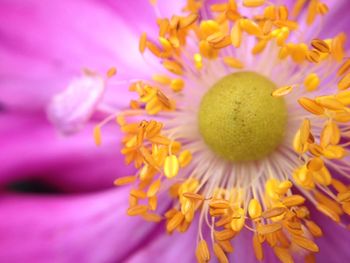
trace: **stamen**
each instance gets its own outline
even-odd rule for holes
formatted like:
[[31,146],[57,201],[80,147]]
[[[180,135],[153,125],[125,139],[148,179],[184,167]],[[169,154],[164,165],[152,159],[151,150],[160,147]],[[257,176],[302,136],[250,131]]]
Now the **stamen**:
[[[157,19],[158,36],[151,38],[142,32],[139,42],[139,51],[146,59],[149,52],[162,66],[148,79],[133,81],[128,90],[138,96],[129,101],[129,110],[112,113],[94,128],[93,136],[97,145],[102,144],[101,127],[115,119],[124,134],[122,141],[126,164],[132,164],[136,169],[135,174],[115,179],[115,186],[130,186],[128,215],[141,217],[150,222],[165,222],[167,233],[186,232],[196,217],[199,217],[196,255],[198,262],[207,262],[214,256],[222,263],[228,263],[228,254],[234,251],[231,242],[244,229],[253,232],[252,248],[258,261],[263,259],[265,246],[269,246],[281,262],[293,262],[294,250],[301,249],[306,262],[313,262],[319,249],[313,238],[322,237],[324,232],[312,219],[307,200],[314,204],[319,211],[340,225],[344,216],[350,215],[350,193],[348,183],[348,164],[343,159],[346,155],[350,130],[347,125],[350,120],[350,60],[346,57],[345,46],[346,35],[342,33],[326,40],[317,36],[318,28],[305,26],[298,20],[304,18],[309,26],[317,22],[330,11],[326,4],[318,0],[296,0],[292,11],[285,5],[279,5],[263,0],[227,1],[204,8],[204,1],[188,0],[184,9],[187,14]],[[77,95],[74,109],[64,110],[65,119],[59,124],[77,127],[87,120],[100,103],[106,83],[97,73],[87,71],[82,79],[74,81],[68,90],[76,91],[84,86],[84,92]],[[156,212],[165,199],[164,192],[168,192],[173,206],[161,216]],[[106,73],[107,80],[116,74],[116,69],[112,67]],[[203,234],[203,227],[210,228],[210,239]],[[336,171],[342,179],[333,179],[332,171]]]

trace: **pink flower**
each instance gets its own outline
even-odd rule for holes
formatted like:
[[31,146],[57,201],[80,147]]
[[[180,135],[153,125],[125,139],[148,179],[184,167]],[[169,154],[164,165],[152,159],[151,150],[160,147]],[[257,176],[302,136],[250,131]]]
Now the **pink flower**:
[[[199,244],[208,243],[212,260],[216,259],[211,243],[221,243],[210,232],[207,223],[217,232],[231,228],[218,229],[208,219],[208,210],[216,207],[211,202],[217,199],[224,205],[228,198],[217,195],[213,189],[223,185],[226,191],[234,186],[236,199],[243,185],[254,183],[252,190],[244,189],[248,201],[234,208],[230,225],[239,235],[233,239],[234,253],[224,253],[233,262],[255,262],[251,227],[258,231],[263,225],[292,223],[278,219],[261,219],[259,208],[251,199],[258,200],[267,215],[271,208],[288,208],[288,212],[303,211],[298,204],[292,208],[272,202],[292,196],[288,182],[293,181],[298,193],[308,199],[307,204],[312,216],[300,219],[302,235],[309,243],[302,248],[285,226],[291,246],[272,249],[264,242],[264,263],[277,261],[276,255],[286,261],[291,254],[298,262],[317,246],[321,252],[315,254],[317,262],[345,262],[350,255],[346,246],[348,234],[342,226],[345,222],[337,224],[325,216],[332,205],[323,204],[322,214],[315,209],[311,202],[317,205],[315,193],[328,192],[338,205],[344,205],[324,174],[312,177],[316,187],[303,177],[302,170],[317,166],[321,161],[303,150],[300,161],[290,144],[305,115],[312,121],[314,134],[306,137],[320,139],[323,122],[313,115],[295,103],[300,97],[316,98],[317,106],[326,104],[318,96],[330,93],[327,84],[337,87],[334,79],[336,63],[332,60],[327,67],[308,60],[303,67],[295,62],[298,52],[290,46],[288,63],[279,64],[273,60],[287,42],[299,43],[297,31],[282,25],[283,31],[268,32],[281,43],[264,51],[260,57],[253,56],[249,51],[256,43],[247,25],[251,20],[236,21],[244,32],[243,45],[247,52],[220,53],[218,61],[212,47],[198,49],[198,41],[203,40],[216,44],[223,44],[217,29],[205,36],[204,28],[196,38],[192,31],[184,48],[188,57],[180,63],[187,74],[178,76],[166,72],[163,56],[169,56],[169,61],[177,61],[173,51],[175,43],[171,42],[170,54],[154,58],[148,48],[142,57],[139,53],[139,38],[142,32],[147,32],[147,43],[158,43],[156,16],[169,17],[176,13],[190,19],[186,13],[180,13],[187,1],[161,1],[153,8],[147,0],[127,1],[64,1],[14,0],[1,2],[0,31],[0,71],[2,75],[0,101],[2,106],[0,136],[2,152],[0,159],[1,182],[3,189],[0,205],[0,258],[6,262],[195,262],[195,250],[200,261],[205,257]],[[242,153],[230,152],[230,158],[224,155],[228,152],[203,130],[197,132],[197,114],[205,91],[227,74],[241,70],[242,61],[246,70],[255,71],[270,78],[279,86],[288,85],[294,90],[285,96],[288,112],[297,118],[287,119],[288,129],[281,148],[289,146],[283,157],[276,152],[265,162],[258,160],[251,166],[238,168],[250,172],[233,183],[222,175],[233,171],[232,160]],[[181,217],[190,217],[185,207],[191,206],[192,198],[206,198],[201,207],[197,206],[191,227],[184,233],[175,233],[171,236],[164,235],[164,224],[148,223],[141,219],[125,215],[140,207],[129,205],[129,187],[112,187],[114,179],[118,185],[128,176],[136,173],[142,183],[142,175],[133,168],[124,164],[124,157],[118,152],[129,150],[135,146],[137,137],[124,121],[137,123],[137,132],[162,122],[165,129],[162,137],[147,137],[160,152],[165,144],[170,150],[164,155],[159,179],[165,192],[175,182],[180,182],[184,190],[171,200],[164,194],[159,196],[157,213],[163,214],[174,206]],[[346,30],[347,16],[341,11],[349,6],[346,2],[329,3],[329,15],[320,18],[326,11],[321,2],[312,0],[311,4],[317,4],[318,19],[323,21],[320,28],[316,22],[311,26],[305,25],[305,6],[298,20],[305,41],[322,39],[314,45],[331,45],[327,37],[335,39],[340,30]],[[343,175],[349,168],[343,158],[333,162],[322,155],[322,169],[330,169],[333,179],[340,179],[338,188],[349,181]],[[202,6],[191,6],[191,12],[195,12],[197,7],[201,17],[193,19],[190,26],[222,12],[222,6],[209,7],[217,1],[208,1]],[[11,192],[21,181],[44,189],[45,194]],[[321,85],[314,91],[304,92],[310,85],[299,82],[314,73],[321,79]],[[142,165],[134,158],[136,168],[151,166],[147,151],[154,155],[156,150],[149,151],[148,145],[141,148]],[[312,219],[322,228],[323,237],[314,239],[308,223]],[[199,183],[194,192],[184,184],[192,170],[200,175],[192,177]],[[64,133],[82,132],[66,137],[60,136],[46,119],[47,107],[49,119]],[[102,144],[100,148],[95,147],[92,140],[93,126],[98,138],[102,126]],[[242,14],[250,19],[252,12],[261,13],[265,8],[243,8]],[[343,136],[340,145],[347,149],[347,128],[339,124]],[[270,175],[276,171],[290,171],[289,165],[296,171],[294,176]],[[108,69],[115,66],[118,70],[117,76],[110,78],[102,77]],[[314,51],[325,61],[336,53],[333,48],[331,53]],[[167,232],[173,232],[170,221],[175,222],[173,214],[166,223]],[[182,142],[182,158],[176,151],[176,141]],[[126,138],[117,125],[109,123],[116,115]],[[255,99],[253,91],[248,99],[252,105],[262,102]],[[82,68],[93,69],[94,74],[79,74]],[[167,52],[168,41],[160,40],[162,51]],[[267,127],[274,129],[272,121],[263,129],[258,129],[251,140]],[[300,133],[310,132],[306,121]],[[272,200],[269,204],[262,196],[263,191]],[[156,73],[171,79],[152,78]],[[135,119],[133,113],[142,111],[140,119]],[[224,135],[220,128],[213,132],[218,136]],[[174,72],[175,65],[171,63],[166,68]],[[260,171],[264,178],[255,178],[254,174]],[[192,156],[192,161],[185,165],[186,156]],[[228,145],[233,136],[224,136]],[[246,230],[240,223],[246,217]],[[55,189],[55,193],[49,194],[46,188]],[[267,145],[252,147],[256,151]],[[182,165],[179,173],[176,168],[177,163]],[[214,97],[207,97],[210,106]],[[326,110],[333,113],[333,104]],[[270,165],[267,170],[261,168],[264,164]],[[285,156],[297,158],[286,161]],[[128,91],[129,85],[136,95]],[[166,143],[153,143],[168,139]],[[130,99],[134,103],[130,110]],[[343,42],[341,35],[337,40]]]

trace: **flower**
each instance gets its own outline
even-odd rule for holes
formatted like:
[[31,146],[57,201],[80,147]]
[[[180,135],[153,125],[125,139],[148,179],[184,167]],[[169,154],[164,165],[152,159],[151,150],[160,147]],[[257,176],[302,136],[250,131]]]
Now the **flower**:
[[[35,222],[46,215],[45,209],[52,209],[55,220],[50,219],[34,226],[42,231],[32,236],[42,242],[34,242],[27,246],[25,252],[32,260],[53,259],[64,261],[149,261],[150,256],[158,255],[160,261],[174,261],[180,250],[184,262],[192,262],[195,248],[198,261],[207,261],[209,256],[225,262],[227,257],[246,258],[247,251],[254,251],[247,260],[261,259],[263,253],[266,261],[277,258],[288,263],[291,258],[313,260],[314,255],[319,249],[314,238],[341,228],[335,224],[328,228],[321,224],[321,230],[314,221],[314,211],[309,215],[310,204],[303,206],[306,199],[334,221],[340,221],[339,215],[347,211],[347,190],[345,173],[346,128],[342,122],[346,116],[347,91],[337,91],[334,77],[341,62],[345,62],[338,75],[347,76],[347,61],[343,56],[344,34],[334,35],[328,40],[312,34],[317,26],[316,22],[309,26],[303,25],[303,12],[298,17],[298,25],[287,19],[288,7],[266,4],[262,1],[243,1],[245,6],[238,10],[232,0],[226,5],[203,5],[196,1],[188,1],[186,9],[190,14],[157,21],[163,33],[158,36],[141,35],[140,50],[155,68],[147,67],[142,75],[114,82],[113,69],[108,71],[106,79],[106,92],[115,85],[119,89],[131,81],[130,90],[139,96],[131,99],[112,91],[103,98],[90,93],[101,85],[87,87],[85,97],[93,100],[86,108],[80,97],[63,96],[50,115],[61,130],[66,133],[66,127],[80,128],[92,115],[92,109],[107,114],[106,118],[94,128],[96,143],[101,144],[101,127],[103,134],[102,148],[110,144],[105,135],[118,137],[118,133],[106,131],[114,127],[105,125],[116,118],[124,133],[122,154],[139,169],[135,176],[119,177],[115,182],[118,186],[137,181],[127,196],[128,188],[120,187],[117,195],[115,191],[65,200],[31,198],[7,197],[2,205],[7,217],[16,223],[16,211],[27,213],[26,208],[38,203],[41,207],[27,220]],[[123,210],[128,198],[130,203],[127,213],[132,216],[139,215],[147,220],[157,222],[164,218],[152,210],[165,213],[167,232],[188,231],[185,240],[177,234],[173,239],[159,234],[158,225],[145,225],[132,218],[115,225],[113,212]],[[318,1],[311,1],[307,6],[309,23],[315,15],[323,21],[328,6]],[[240,117],[233,120],[228,105],[249,104],[245,112],[241,106],[233,109]],[[329,249],[331,241],[344,246],[344,241],[326,236],[324,248]],[[75,109],[79,112],[79,118],[71,118],[70,111],[65,111],[67,105],[74,110],[74,101],[78,102]],[[296,25],[304,30],[305,44],[298,42]],[[7,242],[5,258],[17,259],[11,251],[11,243]],[[89,75],[85,74],[69,88],[74,91]],[[17,240],[24,232],[11,230],[15,233],[9,240]],[[334,262],[346,258],[347,251],[342,249],[342,255],[334,258]],[[159,191],[169,191],[172,196],[171,204],[165,194],[158,195]],[[123,68],[118,65],[119,78],[123,79]],[[244,147],[258,136],[260,142]],[[234,254],[229,242],[234,237]],[[149,233],[151,240],[148,244],[143,244]],[[30,234],[24,234],[25,240],[31,241]],[[149,58],[150,51],[156,56],[156,60]],[[262,250],[261,243],[272,248]],[[216,13],[219,22],[211,20]],[[126,109],[126,101],[130,101],[130,109]],[[328,71],[338,63],[333,73]],[[81,207],[82,213],[76,213],[77,207]],[[14,226],[22,225],[20,218]],[[161,7],[155,11],[163,15]],[[236,152],[232,146],[242,149]],[[331,97],[320,97],[331,93]],[[337,8],[330,5],[331,11]],[[135,250],[141,253],[130,254]],[[74,136],[69,142],[77,140]]]

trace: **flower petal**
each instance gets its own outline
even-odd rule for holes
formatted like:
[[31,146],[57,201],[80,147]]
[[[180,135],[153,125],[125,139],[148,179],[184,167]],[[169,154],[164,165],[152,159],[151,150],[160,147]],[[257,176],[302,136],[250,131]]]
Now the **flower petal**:
[[350,257],[350,252],[348,246],[350,239],[349,230],[345,229],[344,228],[322,214],[321,214],[313,209],[312,214],[317,222],[321,228],[323,232],[323,237],[317,239],[316,242],[320,248],[320,252],[316,254],[316,261],[323,263],[329,262],[329,259],[331,259],[332,263],[340,263],[347,262]]
[[2,262],[58,262],[62,263],[69,262],[121,262],[123,258],[132,253],[136,247],[145,242],[156,226],[135,218],[127,218],[125,214],[128,196],[125,190],[119,191],[111,191],[83,196],[74,196],[36,197],[24,195],[2,195],[0,206],[1,213],[0,218],[0,257]]
[[124,163],[123,157],[120,153],[121,145],[121,134],[117,124],[102,129],[102,146],[98,147],[94,144],[92,133],[93,128],[91,124],[82,132],[78,135],[67,137],[59,136],[52,125],[39,115],[19,114],[0,114],[0,139],[1,149],[4,154],[0,154],[0,185],[5,185],[12,182],[34,177],[35,178],[49,183],[65,191],[87,191],[101,189],[108,187],[113,187],[113,182],[116,177],[120,176],[131,175],[133,171],[132,167],[126,166]]
[[[149,74],[149,68],[138,51],[138,44],[139,32],[133,29],[131,25],[117,13],[107,8],[98,1],[37,1],[33,0],[23,1],[16,0],[6,2],[1,4],[0,19],[0,36],[2,40],[0,46],[0,70],[2,74],[2,89],[1,100],[8,105],[26,109],[39,109],[48,102],[50,97],[59,90],[64,88],[72,77],[84,66],[105,73],[109,67],[114,66],[118,67],[118,75],[120,79],[142,78]],[[132,10],[140,16],[153,17],[149,12],[154,12],[150,9]],[[120,91],[117,97],[121,97]]]
[[196,262],[195,255],[196,244],[197,236],[197,228],[195,223],[186,233],[175,233],[171,236],[165,234],[165,230],[162,228],[160,233],[150,242],[146,243],[132,254],[130,256],[127,260],[128,263],[146,263],[151,261],[155,263],[170,262],[180,262],[187,263]]

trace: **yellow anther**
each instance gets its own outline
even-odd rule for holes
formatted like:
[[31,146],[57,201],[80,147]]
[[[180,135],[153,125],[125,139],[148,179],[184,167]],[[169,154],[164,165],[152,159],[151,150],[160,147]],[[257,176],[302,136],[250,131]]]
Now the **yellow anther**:
[[139,41],[139,50],[141,54],[143,54],[146,48],[147,38],[147,37],[146,33],[142,33]]
[[256,55],[257,54],[261,53],[265,48],[268,42],[265,40],[261,40],[253,47],[252,52],[252,54]]
[[312,173],[313,177],[315,181],[316,182],[322,185],[326,186],[330,185],[332,180],[332,176],[331,175],[326,167],[322,167],[320,170]]
[[340,132],[339,128],[335,122],[329,121],[324,127],[321,133],[320,143],[322,147],[326,148],[329,144],[333,144],[334,145],[339,143],[340,139]]
[[304,85],[307,91],[312,91],[316,90],[319,86],[320,82],[320,80],[317,74],[315,73],[311,73],[305,78],[304,83]]
[[236,232],[239,232],[243,227],[245,222],[245,218],[244,211],[242,208],[238,208],[238,211],[234,211],[237,213],[237,217],[239,218],[233,218],[230,224],[232,230]]
[[223,61],[224,61],[225,64],[233,68],[241,69],[244,68],[244,64],[239,60],[232,57],[224,57]]
[[261,216],[262,210],[261,206],[258,200],[256,199],[251,199],[248,206],[248,212],[249,216],[253,219],[255,219]]
[[285,197],[282,201],[283,205],[285,205],[287,207],[297,206],[301,205],[305,202],[305,198],[299,195],[290,195],[292,196]]
[[199,28],[202,35],[203,40],[204,39],[208,37],[210,35],[220,31],[220,27],[218,23],[216,21],[212,20],[205,20],[207,21],[202,21],[200,24],[200,28]]
[[247,7],[257,7],[261,6],[265,4],[265,0],[243,0],[243,5]]
[[288,94],[293,91],[293,86],[285,86],[281,87],[272,92],[272,96],[276,97],[280,97],[284,96]]
[[173,215],[167,223],[166,227],[167,231],[171,233],[173,231],[179,226],[184,219],[184,215],[180,212],[176,212],[175,215]]
[[164,173],[167,178],[171,178],[175,177],[178,173],[179,169],[179,162],[176,156],[174,155],[170,155],[165,158],[164,167]]
[[157,97],[152,98],[146,105],[146,108],[145,108],[148,114],[150,115],[154,115],[161,111],[162,109],[162,105],[159,101]]
[[269,197],[273,199],[278,199],[279,197],[277,193],[276,194],[275,190],[277,187],[279,182],[275,179],[271,179],[267,181],[265,187],[266,192]]
[[208,36],[206,39],[207,40],[209,44],[213,45],[218,43],[222,41],[225,37],[225,36],[222,32],[218,31],[219,32],[216,32]]
[[148,49],[148,50],[152,52],[156,57],[161,58],[163,57],[163,53],[158,46],[153,43],[149,41],[146,41],[146,46]]
[[184,193],[183,196],[189,199],[199,201],[203,201],[204,199],[205,198],[201,195],[196,193],[191,193],[187,192],[189,193]]
[[234,250],[233,246],[232,246],[230,241],[228,240],[224,240],[222,241],[218,241],[218,243],[221,247],[226,253],[232,253]]
[[316,17],[317,13],[318,9],[317,11],[317,6],[318,0],[310,0],[310,1],[307,12],[307,19],[306,21],[308,25],[311,25],[314,21]]
[[160,188],[161,184],[161,180],[159,179],[155,181],[149,186],[149,188],[147,192],[147,197],[151,197],[155,196],[158,192]]
[[179,161],[180,167],[185,167],[190,163],[192,159],[192,155],[190,151],[186,150],[182,152],[179,156]]
[[340,193],[340,192],[344,192],[348,190],[348,187],[340,181],[336,179],[332,178],[332,184],[331,182],[332,186],[336,189],[336,191]]
[[283,5],[279,7],[278,10],[279,19],[282,20],[287,20],[289,15],[289,13],[288,8],[284,5]]
[[320,227],[314,222],[310,220],[306,220],[305,222],[307,227],[312,235],[315,237],[320,237],[324,234],[323,233]]
[[329,12],[329,8],[328,7],[325,3],[319,2],[317,4],[317,12],[322,15],[324,15],[328,13]]
[[344,105],[337,100],[334,96],[320,96],[315,98],[316,103],[320,104],[323,107],[332,110],[342,110],[344,107]]
[[223,4],[214,4],[210,5],[210,10],[213,12],[223,12],[227,10],[227,4],[225,3]]
[[162,37],[157,38],[159,39],[159,41],[165,52],[171,52],[173,48],[172,47],[171,43],[166,39],[166,38]]
[[101,131],[101,127],[98,125],[94,127],[93,132],[93,137],[96,145],[99,146],[101,145],[102,141]]
[[319,250],[318,246],[311,240],[305,237],[297,235],[293,235],[292,238],[292,242],[301,247],[309,251],[314,252],[318,252]]
[[308,48],[306,44],[305,43],[301,43],[293,46],[289,46],[290,49],[291,47],[291,55],[293,60],[297,63],[301,63],[306,59],[306,55],[308,51]]
[[265,35],[267,35],[272,31],[273,27],[273,22],[270,20],[266,20],[263,24],[262,29],[262,33]]
[[338,83],[338,87],[340,90],[344,90],[349,88],[350,86],[350,73],[347,73]]
[[350,191],[348,190],[345,191],[340,193],[338,193],[337,198],[338,201],[341,202],[349,202],[350,200]]
[[324,166],[324,163],[322,159],[318,157],[317,157],[310,159],[307,164],[307,169],[314,172],[321,170]]
[[347,91],[342,91],[335,95],[335,97],[338,101],[344,105],[350,105],[350,90],[345,90]]
[[293,17],[297,17],[300,13],[304,7],[307,0],[296,0],[295,5],[294,5],[292,13]]
[[127,214],[130,216],[135,216],[145,214],[147,212],[148,208],[146,205],[138,205],[131,207],[127,210]]
[[311,46],[317,50],[318,51],[322,53],[328,53],[330,52],[330,48],[328,44],[323,40],[319,39],[313,39],[311,42]]
[[199,16],[197,13],[193,13],[191,14],[190,14],[186,17],[181,18],[179,23],[179,27],[180,29],[185,28],[186,28],[192,25],[198,20]]
[[350,113],[347,111],[337,111],[339,112],[334,112],[336,113],[332,116],[335,121],[342,122],[349,122],[350,120]]
[[288,57],[290,54],[291,56],[291,51],[289,47],[286,44],[284,47],[283,45],[280,49],[278,56],[279,59],[284,59]]
[[177,154],[181,149],[182,146],[180,142],[176,141],[172,141],[170,147],[170,149],[173,154]]
[[142,214],[142,218],[147,221],[149,222],[153,222],[157,223],[161,221],[162,219],[162,217],[156,214],[148,213],[144,213],[146,214]]
[[260,261],[262,260],[264,256],[262,246],[260,241],[259,240],[259,236],[256,234],[254,234],[253,239],[253,245],[254,251],[256,258]]
[[319,205],[318,203],[317,208],[320,212],[324,214],[330,218],[334,221],[338,223],[340,222],[340,218],[339,215],[327,206],[320,204]]
[[241,29],[249,34],[253,35],[258,36],[262,34],[261,28],[253,21],[249,19],[240,19],[239,21]]
[[223,39],[216,43],[212,44],[211,44],[214,49],[219,50],[226,47],[230,46],[232,44],[231,39],[232,38],[228,35],[225,35]]
[[182,75],[183,74],[183,70],[182,65],[181,65],[178,63],[174,61],[168,60],[164,60],[163,62],[163,66],[168,70],[173,73],[178,75]]
[[346,153],[345,149],[343,147],[335,145],[330,145],[326,147],[326,148],[323,152],[323,154],[326,158],[331,159],[343,159],[341,158],[345,157]]
[[218,55],[218,51],[216,50],[212,47],[209,44],[206,40],[202,40],[201,42],[200,40],[199,46],[200,54],[204,57],[211,59],[215,59]]
[[341,76],[348,72],[350,69],[350,59],[347,59],[341,66],[338,70],[337,73],[338,76]]
[[296,169],[293,174],[293,177],[297,184],[302,186],[307,189],[312,189],[314,188],[314,184],[313,179],[311,174],[308,170],[306,166],[305,165],[301,167]]
[[304,119],[301,126],[300,131],[300,139],[302,144],[306,144],[308,142],[311,132],[311,124],[309,119]]
[[193,57],[195,63],[195,67],[198,69],[201,69],[203,66],[202,61],[202,57],[199,53],[195,53]]
[[335,214],[340,215],[344,214],[340,206],[337,201],[334,200],[330,198],[318,191],[317,190],[314,194],[315,197],[317,201],[321,204],[325,206],[330,210],[332,210]]
[[321,61],[321,57],[320,53],[316,50],[311,50],[306,53],[306,59],[310,62],[315,63],[319,63]]
[[117,73],[117,69],[115,67],[111,67],[110,70],[109,68],[106,74],[108,78],[110,78],[116,75]]
[[273,223],[269,224],[260,224],[257,226],[257,230],[258,234],[263,235],[274,233],[280,230],[282,227],[280,223]]
[[275,246],[274,245],[273,250],[278,259],[283,263],[292,263],[294,262],[293,258],[289,249],[287,248]]
[[267,6],[264,10],[264,18],[270,20],[275,20],[277,17],[277,11],[275,6],[274,5],[271,5]]
[[339,62],[343,60],[345,55],[344,45],[346,40],[346,36],[344,33],[340,33],[340,34],[333,38],[331,45],[331,51],[334,58]]
[[169,76],[156,74],[152,76],[152,79],[157,82],[164,85],[169,85],[171,81],[172,80],[168,77]]
[[134,189],[130,191],[130,195],[131,195],[139,199],[146,199],[147,197],[146,193],[144,191],[136,189]]
[[218,259],[219,261],[219,263],[229,263],[229,261],[224,251],[218,243],[214,243],[213,248],[214,253]]
[[140,107],[140,103],[139,102],[135,100],[131,100],[129,104],[131,109],[139,109]]
[[240,47],[242,38],[242,32],[241,30],[239,21],[237,21],[234,25],[231,30],[231,35],[230,33],[232,45],[237,48]]
[[137,177],[135,176],[124,176],[126,177],[121,177],[115,180],[114,183],[115,185],[120,186],[130,184],[136,181]]
[[304,143],[302,143],[301,139],[301,135],[300,128],[296,133],[293,140],[293,147],[296,152],[300,154],[305,153],[307,150],[308,149],[308,145]]
[[196,255],[198,262],[209,262],[210,258],[210,254],[208,246],[205,240],[201,239],[203,240],[200,240],[197,246],[196,253]]
[[173,91],[175,92],[179,92],[183,90],[185,84],[183,80],[181,79],[175,79],[171,80],[170,86]]
[[277,40],[277,44],[281,46],[282,46],[289,36],[290,31],[288,27],[282,27],[280,30],[280,31],[276,38]]
[[284,207],[275,207],[270,209],[269,209],[265,211],[262,213],[262,217],[266,218],[267,219],[273,219],[277,217],[283,216],[286,212],[288,210]]
[[159,122],[152,120],[146,125],[145,130],[145,135],[148,139],[153,137],[159,135],[162,128],[163,128],[163,124]]
[[324,108],[319,104],[315,101],[311,99],[303,97],[298,100],[298,101],[301,106],[308,111],[316,115],[322,115],[324,112]]
[[213,199],[209,202],[209,206],[212,208],[222,209],[226,209],[230,207],[230,203],[226,200],[222,199]]
[[169,20],[167,19],[158,19],[157,22],[159,26],[159,36],[164,37],[167,32],[168,32],[169,28]]

